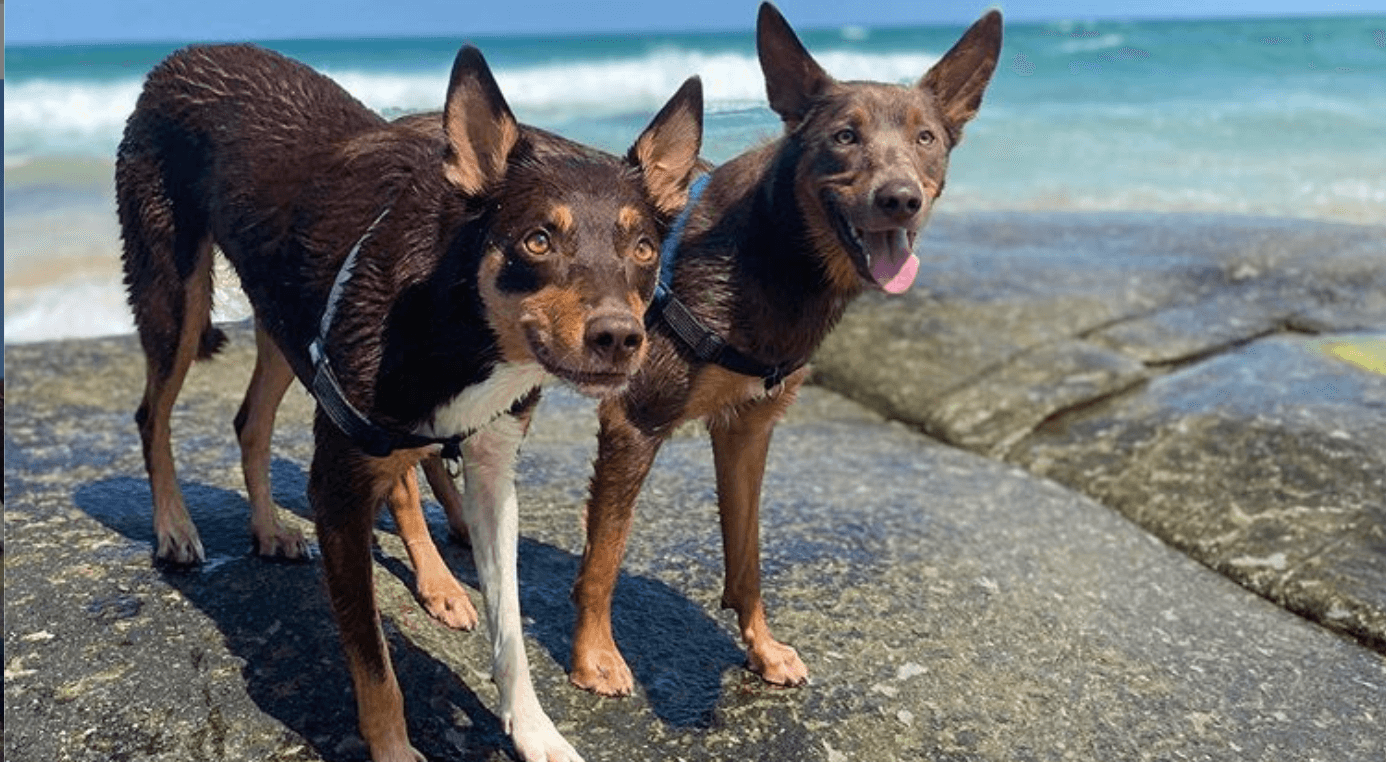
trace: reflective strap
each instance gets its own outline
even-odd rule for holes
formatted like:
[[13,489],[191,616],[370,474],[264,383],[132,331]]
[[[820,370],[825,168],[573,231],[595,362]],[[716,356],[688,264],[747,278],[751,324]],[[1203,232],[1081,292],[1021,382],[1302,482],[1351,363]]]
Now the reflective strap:
[[357,258],[363,244],[372,234],[377,226],[389,213],[392,207],[388,205],[375,219],[352,247],[337,274],[329,293],[326,305],[320,322],[319,341],[325,342],[330,330],[336,310],[346,283],[351,277],[354,272]]

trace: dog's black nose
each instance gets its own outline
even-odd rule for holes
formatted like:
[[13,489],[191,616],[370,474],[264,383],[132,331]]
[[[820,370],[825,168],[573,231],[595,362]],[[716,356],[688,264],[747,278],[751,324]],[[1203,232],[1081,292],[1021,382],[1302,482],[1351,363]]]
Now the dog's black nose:
[[628,312],[599,314],[589,319],[586,326],[584,340],[587,350],[598,358],[611,363],[625,363],[643,346],[645,335],[642,323]]
[[876,207],[890,219],[903,222],[918,213],[923,204],[923,196],[919,186],[914,182],[902,180],[884,182],[876,191],[874,199]]

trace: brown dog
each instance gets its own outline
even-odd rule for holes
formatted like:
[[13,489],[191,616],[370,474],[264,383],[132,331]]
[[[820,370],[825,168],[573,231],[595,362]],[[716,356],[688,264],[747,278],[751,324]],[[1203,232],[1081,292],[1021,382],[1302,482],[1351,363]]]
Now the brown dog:
[[1002,18],[994,11],[981,18],[914,87],[834,80],[818,66],[774,7],[764,3],[759,11],[757,44],[771,106],[786,123],[783,137],[717,167],[691,209],[668,271],[668,296],[656,297],[648,358],[623,394],[600,403],[601,431],[586,516],[587,540],[574,596],[578,611],[570,677],[576,685],[606,695],[630,693],[633,678],[613,640],[610,616],[613,589],[631,524],[636,497],[662,442],[681,422],[702,418],[711,433],[725,558],[724,606],[736,610],[751,669],[775,684],[799,684],[808,672],[795,651],[770,636],[760,593],[758,508],[763,472],[772,430],[806,376],[805,364],[852,298],[871,287],[895,294],[909,287],[919,266],[911,248],[943,186],[949,153],[974,115],[998,60]]
[[656,276],[657,244],[673,213],[685,204],[701,137],[701,89],[695,78],[684,85],[622,160],[516,123],[479,51],[465,46],[455,60],[443,115],[387,122],[307,66],[250,45],[182,49],[151,71],[120,145],[116,176],[127,285],[147,363],[146,393],[137,415],[153,496],[158,560],[183,564],[202,560],[202,548],[178,490],[170,441],[170,411],[191,362],[214,353],[226,337],[209,323],[214,243],[234,266],[255,310],[259,358],[237,424],[252,504],[252,530],[260,553],[303,556],[304,540],[278,523],[268,489],[268,442],[276,407],[295,376],[319,399],[309,490],[329,591],[356,691],[361,731],[376,762],[422,759],[409,742],[399,690],[382,633],[372,584],[371,525],[382,502],[417,505],[414,464],[442,450],[466,472],[463,511],[486,600],[503,723],[524,760],[579,759],[537,703],[524,650],[516,581],[517,515],[513,476],[516,453],[543,383],[554,376],[595,397],[622,389],[647,352],[642,320]]

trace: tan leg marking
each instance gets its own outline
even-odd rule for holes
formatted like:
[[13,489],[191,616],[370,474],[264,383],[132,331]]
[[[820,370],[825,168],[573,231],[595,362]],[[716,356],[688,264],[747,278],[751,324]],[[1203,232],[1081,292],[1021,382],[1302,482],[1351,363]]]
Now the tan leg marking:
[[205,562],[205,553],[196,528],[187,511],[177,480],[171,442],[171,415],[176,399],[190,367],[196,358],[203,328],[210,309],[211,240],[200,243],[197,269],[185,282],[184,314],[171,372],[161,380],[154,359],[148,358],[147,380],[142,409],[147,415],[141,429],[147,471],[149,475],[153,500],[153,526],[157,542],[155,556],[158,560],[184,565]]
[[450,531],[454,540],[460,544],[467,544],[469,540],[463,509],[462,496],[452,476],[448,474],[441,458],[431,457],[425,459],[422,464],[424,474],[435,497],[443,507],[448,520]]
[[243,474],[251,507],[250,528],[256,551],[260,556],[307,560],[309,556],[308,544],[301,531],[284,523],[277,512],[281,509],[273,502],[270,486],[270,446],[277,408],[294,378],[292,370],[281,351],[257,324],[256,336],[257,354],[255,367],[246,394],[236,418]]
[[[449,627],[464,630],[472,630],[480,620],[466,590],[457,580],[440,555],[425,521],[416,474],[412,467],[394,484],[387,501],[415,571],[417,596],[430,615]],[[424,461],[438,460],[431,457]]]
[[725,566],[725,582],[722,605],[737,612],[739,629],[747,648],[750,668],[768,682],[781,685],[799,685],[807,679],[807,669],[794,649],[775,640],[768,627],[761,594],[759,528],[759,504],[766,459],[774,425],[793,401],[807,372],[801,370],[788,379],[782,394],[748,402],[710,420],[709,427],[714,453]]

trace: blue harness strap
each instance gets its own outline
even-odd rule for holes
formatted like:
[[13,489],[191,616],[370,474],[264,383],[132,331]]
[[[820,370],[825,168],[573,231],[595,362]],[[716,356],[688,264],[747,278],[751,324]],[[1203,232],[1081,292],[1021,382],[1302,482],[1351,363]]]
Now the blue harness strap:
[[[711,175],[703,175],[693,182],[689,189],[688,201],[674,222],[661,248],[659,279],[651,305],[669,297],[672,293],[672,281],[675,261],[679,244],[692,212],[706,187]],[[654,309],[648,314],[655,314]]]
[[732,372],[763,379],[766,390],[774,389],[789,375],[804,365],[803,361],[771,365],[756,360],[737,349],[708,327],[673,294],[672,283],[679,245],[692,212],[706,187],[710,176],[705,174],[690,185],[688,202],[673,224],[662,246],[659,279],[645,320],[647,329],[660,319],[699,361],[714,363]]

